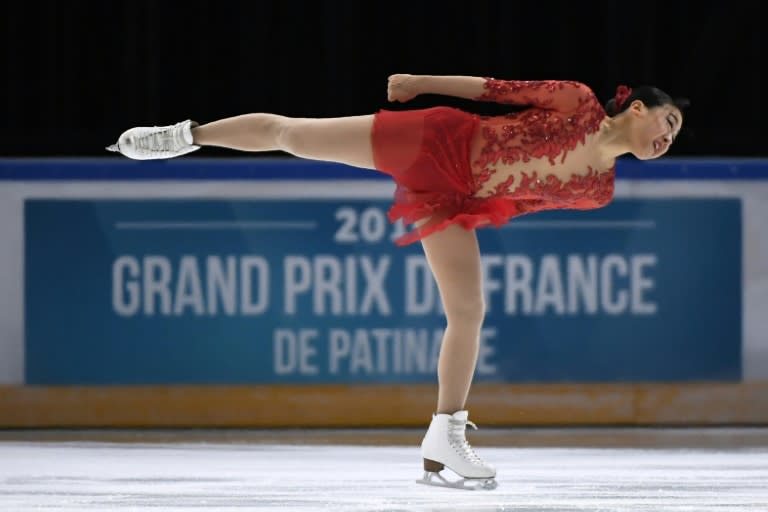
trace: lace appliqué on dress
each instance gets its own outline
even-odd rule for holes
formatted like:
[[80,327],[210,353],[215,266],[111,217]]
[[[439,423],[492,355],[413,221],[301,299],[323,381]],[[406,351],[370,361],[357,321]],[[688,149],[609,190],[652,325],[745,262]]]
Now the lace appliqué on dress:
[[[483,117],[481,123],[481,148],[473,166],[478,191],[491,180],[500,167],[508,168],[516,164],[528,164],[539,159],[539,165],[563,165],[569,153],[586,142],[587,136],[597,132],[606,114],[601,105],[589,88],[577,82],[565,81],[502,81],[488,78],[485,85],[487,92],[478,99],[505,103],[530,104],[533,108],[520,112],[498,117]],[[591,204],[602,206],[611,200],[613,193],[614,168],[599,172],[586,164],[585,169],[575,169],[566,182],[542,168],[535,170],[531,168],[510,174],[490,188],[486,197],[496,197],[528,202],[528,211],[552,208],[586,200]]]

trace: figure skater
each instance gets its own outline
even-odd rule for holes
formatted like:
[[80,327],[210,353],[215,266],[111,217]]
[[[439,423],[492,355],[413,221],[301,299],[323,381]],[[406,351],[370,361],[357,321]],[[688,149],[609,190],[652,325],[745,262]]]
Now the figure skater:
[[[335,118],[293,118],[267,113],[250,113],[201,125],[189,120],[170,126],[132,128],[124,132],[110,149],[133,159],[175,158],[209,145],[250,152],[282,151],[301,158],[336,162],[389,174],[397,186],[388,216],[392,222],[399,220],[413,227],[396,241],[399,246],[420,241],[437,284],[447,321],[439,356],[437,406],[421,445],[425,473],[422,483],[457,487],[491,489],[496,486],[496,470],[477,455],[466,439],[466,425],[472,425],[465,407],[478,356],[480,331],[485,312],[480,255],[476,234],[478,228],[503,225],[513,217],[549,209],[596,209],[613,200],[616,157],[629,153],[642,160],[664,156],[680,131],[687,99],[674,99],[654,86],[618,87],[615,96],[603,106],[590,88],[581,82],[562,80],[508,81],[479,77],[394,74],[388,79],[388,100],[403,103],[425,93],[524,106],[523,110],[500,116],[482,116],[445,106],[404,111],[380,110],[377,114]],[[440,473],[446,466],[462,478],[451,482]]]

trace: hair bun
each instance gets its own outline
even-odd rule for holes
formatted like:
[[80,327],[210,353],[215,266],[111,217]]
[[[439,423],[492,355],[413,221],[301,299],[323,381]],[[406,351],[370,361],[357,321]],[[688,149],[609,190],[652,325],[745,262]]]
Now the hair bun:
[[623,107],[625,103],[632,93],[632,89],[624,85],[619,85],[616,90],[615,97],[615,107],[617,111],[620,111]]

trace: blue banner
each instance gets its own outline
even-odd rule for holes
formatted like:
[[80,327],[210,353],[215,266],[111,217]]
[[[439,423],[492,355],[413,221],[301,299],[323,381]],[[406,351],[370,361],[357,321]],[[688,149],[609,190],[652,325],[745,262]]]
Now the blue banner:
[[[192,181],[307,180],[330,179],[391,181],[391,177],[383,173],[362,172],[359,168],[337,163],[289,157],[269,158],[228,158],[216,159],[215,164],[211,165],[212,159],[187,156],[182,159],[168,159],[137,161],[120,157],[76,159],[40,159],[30,158],[16,159],[0,158],[0,181],[114,181]],[[616,160],[616,175],[618,180],[768,180],[768,166],[765,158],[678,158],[667,156],[660,159],[640,161],[629,155]]]
[[[354,200],[28,200],[25,205],[26,384],[214,384],[434,382],[444,319],[435,285],[418,244],[401,248],[391,243],[404,229],[385,220],[390,201]],[[499,382],[618,382],[741,379],[741,205],[738,199],[618,199],[601,210],[544,212],[514,220],[502,229],[479,229],[488,310],[475,380]]]

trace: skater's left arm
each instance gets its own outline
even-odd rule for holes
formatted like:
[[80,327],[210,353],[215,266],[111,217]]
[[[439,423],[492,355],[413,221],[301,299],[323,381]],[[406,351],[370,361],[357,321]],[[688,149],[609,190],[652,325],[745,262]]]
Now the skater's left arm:
[[415,75],[397,74],[389,77],[388,96],[390,101],[407,101],[421,94],[436,94],[474,100],[521,105],[529,105],[563,111],[570,111],[576,109],[580,103],[593,94],[590,88],[584,84],[576,81],[554,80],[523,81],[517,80],[508,81],[485,77]]
[[530,81],[514,80],[500,80],[492,78],[485,78],[483,86],[484,90],[475,100],[520,105],[526,105],[562,111],[573,111],[583,102],[590,98],[593,94],[590,88],[581,82],[564,80],[534,80]]
[[442,76],[420,75],[397,74],[389,77],[388,90],[388,101],[396,101],[405,102],[421,94],[433,94],[470,99],[475,99],[484,93],[484,87],[485,79],[477,77],[459,76]]

